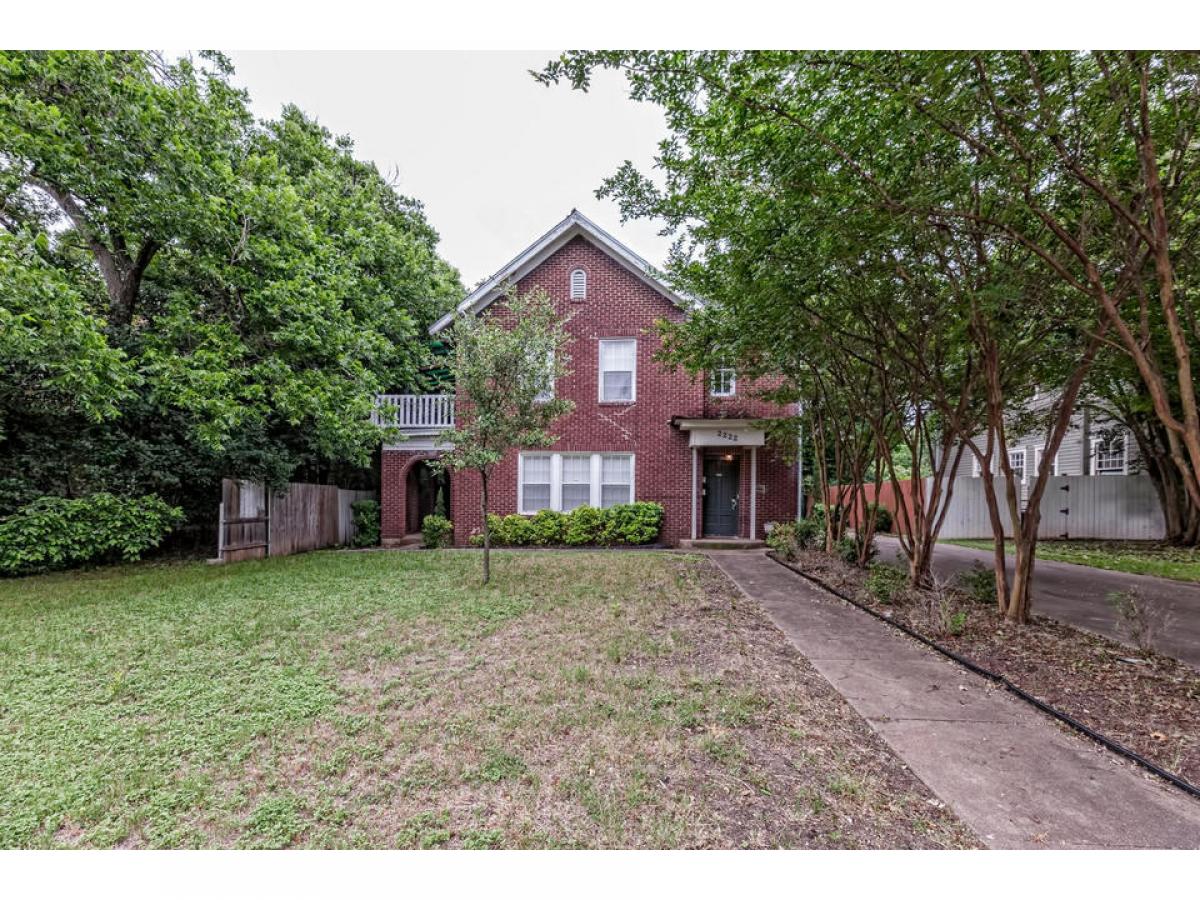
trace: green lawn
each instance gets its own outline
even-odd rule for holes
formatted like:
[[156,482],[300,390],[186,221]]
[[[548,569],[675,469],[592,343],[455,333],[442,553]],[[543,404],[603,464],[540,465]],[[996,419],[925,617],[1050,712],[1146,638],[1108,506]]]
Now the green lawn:
[[478,554],[452,552],[324,553],[218,567],[200,564],[142,565],[0,582],[0,847],[271,847],[958,846],[974,842],[752,605],[738,597],[707,559],[655,553],[498,553],[491,587],[478,588]]
[[[1059,561],[1136,574],[1152,575],[1182,581],[1200,582],[1200,550],[1137,542],[1099,541],[1055,541],[1038,541],[1037,557],[1041,559]],[[991,551],[993,547],[992,541],[983,539],[947,539],[945,543]]]

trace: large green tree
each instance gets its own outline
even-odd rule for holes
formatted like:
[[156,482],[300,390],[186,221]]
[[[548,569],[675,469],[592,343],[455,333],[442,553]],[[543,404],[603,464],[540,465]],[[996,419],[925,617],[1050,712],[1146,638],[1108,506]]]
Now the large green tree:
[[[1005,144],[1004,122],[992,113],[985,55],[922,53],[581,52],[550,63],[540,77],[585,89],[595,67],[617,68],[627,74],[633,97],[661,105],[673,135],[661,145],[654,179],[626,164],[600,191],[619,198],[626,216],[655,216],[680,235],[669,269],[683,285],[710,299],[752,359],[755,353],[780,360],[779,372],[793,379],[835,343],[839,354],[856,354],[887,376],[889,403],[907,429],[920,419],[926,434],[911,443],[942,444],[919,454],[945,459],[948,438],[966,442],[986,470],[1009,475],[1000,497],[986,479],[996,539],[997,602],[1004,615],[1020,621],[1028,614],[1039,501],[1083,384],[1114,324],[1099,292],[1083,290],[1059,254],[1064,232],[1081,230],[1093,240],[1095,258],[1109,265],[1102,278],[1106,297],[1120,303],[1136,296],[1145,254],[1076,175],[1062,171],[1044,114],[1035,119],[1044,152],[1026,160]],[[1046,421],[1049,437],[1025,512],[1004,451],[1007,419],[1040,385],[1061,388]],[[1008,518],[1017,548],[1016,579],[1005,584],[1002,519]],[[1097,159],[1108,119],[1092,105],[1093,129],[1076,128]],[[1027,56],[1000,55],[1016,98],[1018,69],[1027,73]],[[1061,57],[1047,57],[1039,72],[1066,81],[1071,71]],[[1090,66],[1089,90],[1099,84],[1100,63]],[[936,502],[922,518],[936,527]]]
[[[427,357],[425,329],[459,294],[458,274],[436,255],[437,238],[417,201],[401,196],[373,165],[354,159],[351,141],[333,136],[292,106],[274,122],[254,123],[244,93],[230,85],[231,68],[218,53],[174,61],[143,52],[0,53],[0,219],[6,275],[0,279],[0,314],[22,325],[0,345],[7,386],[0,394],[1,450],[0,514],[39,494],[75,494],[98,490],[158,490],[194,512],[212,506],[211,488],[221,476],[324,479],[369,461],[380,434],[369,418],[375,392],[421,389]],[[51,301],[30,309],[36,296]]]

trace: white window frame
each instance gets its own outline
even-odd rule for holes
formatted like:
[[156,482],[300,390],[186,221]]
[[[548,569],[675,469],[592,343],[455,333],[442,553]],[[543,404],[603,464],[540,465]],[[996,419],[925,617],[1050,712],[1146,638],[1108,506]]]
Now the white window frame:
[[588,278],[586,269],[580,268],[574,268],[569,275],[569,295],[571,300],[585,300],[587,297],[587,284]]
[[[1040,472],[1042,461],[1044,457],[1044,447],[1034,447],[1034,473]],[[1059,476],[1059,453],[1056,451],[1052,463],[1052,470],[1051,475],[1055,477]]]
[[[518,493],[517,511],[523,515],[532,515],[540,510],[526,510],[525,503],[525,481],[524,477],[526,457],[549,457],[550,463],[550,504],[549,508],[561,508],[560,499],[555,497],[556,469],[556,454],[536,452],[518,454],[518,477],[517,481]],[[558,474],[561,475],[561,467]]]
[[[596,508],[603,508],[603,490],[604,484],[602,477],[604,457],[629,457],[629,486],[628,498],[622,502],[626,504],[634,502],[635,490],[634,466],[635,462],[634,454],[628,453],[603,453],[595,455],[593,463],[593,494],[596,499]],[[617,485],[614,481],[611,485]]]
[[1020,482],[1025,485],[1028,475],[1028,459],[1026,449],[1022,447],[1008,452],[1008,460],[1010,470],[1016,468],[1014,464],[1014,459],[1019,456],[1020,458]]
[[[1094,445],[1092,470],[1094,475],[1098,476],[1119,475],[1128,475],[1129,453],[1129,446],[1127,434],[1121,433],[1112,435],[1108,440],[1099,442]],[[1120,467],[1111,467],[1101,468],[1101,456],[1103,455],[1115,458],[1116,454],[1107,449],[1115,439],[1120,439],[1122,447],[1120,457]]]
[[[710,376],[709,385],[710,396],[719,398],[736,396],[737,378],[735,368],[728,366],[722,366],[713,370]],[[718,382],[718,378],[722,377],[726,373],[728,373],[728,391],[719,391],[717,388]]]
[[540,510],[527,510],[525,504],[525,463],[527,457],[550,456],[550,505],[546,508],[556,511],[563,511],[562,491],[563,483],[563,457],[590,457],[589,501],[587,505],[601,510],[603,458],[607,456],[629,457],[630,469],[629,498],[626,502],[633,503],[636,498],[636,454],[619,451],[603,452],[572,452],[550,453],[530,451],[518,454],[517,493],[517,509],[520,515],[534,515]]
[[[555,398],[556,379],[551,376],[548,388],[544,391],[540,393],[534,398],[536,402],[542,403],[547,402]],[[555,365],[555,353],[553,349],[547,350],[546,363],[547,368],[553,373]]]
[[[566,458],[586,458],[588,462],[588,480],[582,483],[588,485],[588,496],[582,505],[595,506],[595,499],[597,490],[596,481],[596,466],[594,454],[582,453],[563,453],[554,455],[557,459],[557,499],[555,499],[555,487],[553,482],[551,492],[553,509],[565,512],[563,497],[563,489],[566,485],[563,475],[564,468],[563,463]],[[552,477],[553,479],[556,466],[552,461]],[[577,485],[581,482],[572,482],[573,485]]]
[[[637,371],[638,343],[636,338],[625,337],[599,338],[597,350],[597,367],[598,399],[599,403],[620,404],[630,404],[636,402],[637,396]],[[633,367],[631,371],[631,393],[629,399],[607,399],[604,395],[603,345],[607,343],[633,343]]]

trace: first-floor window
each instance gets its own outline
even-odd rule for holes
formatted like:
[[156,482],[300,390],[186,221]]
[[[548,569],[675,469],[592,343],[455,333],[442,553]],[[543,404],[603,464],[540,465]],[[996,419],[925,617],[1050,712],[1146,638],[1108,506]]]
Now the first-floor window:
[[524,454],[521,458],[521,495],[520,512],[525,513],[532,513],[551,507],[552,495],[552,456],[548,454]]
[[1126,456],[1125,439],[1123,435],[1114,435],[1108,441],[1097,443],[1096,447],[1095,468],[1095,474],[1100,475],[1122,474],[1126,473]]
[[601,466],[601,508],[632,502],[632,455],[603,455]]
[[1009,452],[1009,465],[1012,471],[1013,477],[1021,482],[1025,482],[1025,462],[1026,454],[1024,448]]
[[556,454],[529,453],[520,455],[519,470],[519,512],[530,515],[546,508],[566,512],[585,505],[602,508],[633,502],[634,492],[634,458],[633,454],[570,453]]
[[572,455],[562,455],[561,504],[561,511],[566,512],[581,506],[589,505],[591,500],[591,474],[592,466],[591,455]]

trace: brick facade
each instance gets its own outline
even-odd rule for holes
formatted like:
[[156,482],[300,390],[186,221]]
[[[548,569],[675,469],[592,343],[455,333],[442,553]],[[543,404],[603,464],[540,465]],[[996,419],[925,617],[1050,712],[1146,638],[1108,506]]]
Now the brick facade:
[[[557,382],[556,393],[575,402],[575,409],[556,423],[557,442],[546,452],[634,453],[634,498],[659,502],[666,509],[661,542],[674,545],[691,533],[693,456],[688,433],[672,426],[672,418],[768,418],[788,414],[778,406],[746,396],[756,388],[739,379],[735,398],[712,398],[704,380],[669,370],[653,360],[661,345],[654,325],[658,319],[679,320],[685,312],[591,242],[577,235],[520,280],[516,288],[523,293],[538,285],[547,291],[567,323],[570,374]],[[794,518],[796,509],[796,471],[767,446],[757,449],[757,536],[762,537],[764,523]],[[598,341],[603,338],[637,338],[636,400],[624,404],[599,401]],[[421,453],[384,450],[382,464],[383,536],[393,540],[404,534],[407,472]],[[457,544],[464,544],[481,525],[479,476],[466,472],[452,475],[451,510]],[[490,480],[490,509],[501,515],[517,511],[517,450],[496,467]],[[699,453],[722,452],[740,457],[741,502],[738,507],[740,536],[749,536],[750,448],[737,447],[720,450],[700,447]],[[569,274],[579,267],[587,272],[587,299],[570,300]],[[503,314],[496,304],[484,314]]]

